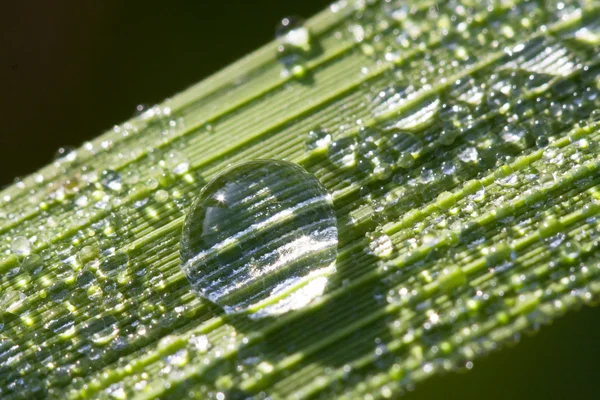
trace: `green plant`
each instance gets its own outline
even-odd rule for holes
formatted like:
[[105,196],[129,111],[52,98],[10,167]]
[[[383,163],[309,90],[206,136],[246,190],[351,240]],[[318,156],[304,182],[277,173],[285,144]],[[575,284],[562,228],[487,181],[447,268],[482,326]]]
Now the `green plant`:
[[[284,38],[260,49],[221,72],[109,132],[0,193],[1,305],[0,389],[4,398],[31,395],[61,397],[241,397],[263,395],[274,397],[390,397],[437,372],[469,366],[472,360],[584,303],[594,303],[599,293],[597,252],[599,79],[597,50],[600,43],[597,1],[482,2],[465,0],[458,2],[340,2],[305,23],[310,33],[302,43]],[[324,295],[305,308],[274,318],[252,319],[224,314],[220,309],[194,295],[180,270],[179,241],[185,214],[201,187],[230,164],[258,158],[286,159],[314,174],[332,194],[340,231],[337,264]]]

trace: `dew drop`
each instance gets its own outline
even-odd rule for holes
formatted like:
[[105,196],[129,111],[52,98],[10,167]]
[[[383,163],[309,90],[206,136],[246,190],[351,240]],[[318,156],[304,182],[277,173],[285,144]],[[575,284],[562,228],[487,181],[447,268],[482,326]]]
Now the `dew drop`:
[[415,161],[414,157],[409,153],[407,152],[401,152],[398,157],[397,161],[397,165],[401,168],[407,169],[413,166]]
[[287,17],[282,19],[279,25],[276,29],[276,38],[283,44],[287,44],[301,49],[305,51],[310,51],[310,41],[311,39],[309,30],[304,26],[304,22],[301,18],[293,17]]
[[75,160],[77,156],[77,153],[74,148],[70,147],[66,146],[68,147],[63,147],[59,148],[55,155],[55,159],[60,162],[71,162]]
[[127,255],[123,253],[118,253],[113,255],[112,255],[105,258],[100,265],[100,269],[105,275],[109,276],[113,276],[124,270],[128,264],[129,259]]
[[163,190],[161,189],[156,192],[154,196],[155,200],[162,203],[163,202],[167,201],[169,197],[169,193],[165,190]]
[[122,191],[123,187],[123,183],[121,175],[117,172],[113,170],[109,170],[107,169],[102,172],[100,180],[102,184],[105,188],[113,191],[118,192]]
[[27,297],[26,295],[21,292],[12,290],[6,290],[0,298],[0,310],[11,313],[15,313],[23,304]]
[[94,260],[98,257],[99,253],[99,250],[97,245],[88,245],[90,246],[85,246],[78,251],[77,255],[77,259],[81,264],[85,264]]
[[210,343],[207,336],[205,335],[202,335],[198,336],[192,336],[188,341],[188,343],[193,349],[202,354],[206,353],[209,349],[210,347]]
[[457,266],[453,265],[443,269],[438,277],[438,281],[440,286],[443,291],[449,292],[460,286],[464,285],[466,281],[466,277],[462,269]]
[[454,175],[456,171],[456,164],[452,161],[443,161],[441,165],[441,169],[443,174],[446,175]]
[[332,163],[340,168],[351,168],[357,165],[357,145],[356,140],[352,137],[347,137],[336,140],[329,145],[328,154],[329,159]]
[[366,235],[368,240],[369,252],[375,256],[379,258],[385,259],[390,258],[393,253],[394,248],[390,237],[386,234],[378,232],[373,232]]
[[305,145],[307,151],[311,151],[320,150],[326,149],[329,144],[331,143],[332,139],[331,134],[324,130],[313,130],[309,132]]
[[222,307],[229,313],[248,311],[256,316],[281,314],[304,306],[323,292],[327,278],[335,269],[334,261],[337,255],[337,223],[330,194],[317,179],[297,165],[285,161],[257,160],[237,165],[217,176],[202,190],[189,211],[184,224],[180,248],[182,269],[196,293]]
[[40,269],[41,271],[43,261],[41,257],[37,254],[30,254],[24,258],[22,263],[21,266],[24,270],[25,271],[31,274],[36,274]]
[[477,149],[473,147],[468,147],[462,151],[458,154],[458,158],[465,163],[477,163],[478,161],[478,157],[479,157]]
[[26,237],[20,236],[16,236],[13,240],[11,244],[11,249],[14,254],[20,257],[25,257],[29,255],[31,251],[31,245],[29,241]]
[[304,64],[311,52],[311,37],[310,32],[304,25],[302,20],[297,18],[288,17],[283,19],[276,30],[276,37],[279,44],[277,47],[277,57],[284,68],[282,74],[283,77],[291,75],[297,78],[301,78],[307,73]]
[[188,171],[190,166],[186,156],[182,152],[175,150],[168,152],[164,159],[166,167],[174,173],[178,175],[182,175]]
[[560,245],[560,259],[563,263],[568,264],[574,264],[578,259],[581,253],[580,247],[576,242],[572,241],[566,241]]
[[392,174],[393,171],[391,165],[388,164],[383,162],[376,162],[374,167],[373,170],[373,177],[378,180],[385,180],[389,178]]
[[429,102],[422,104],[408,115],[400,117],[393,125],[395,128],[412,131],[419,131],[431,125],[434,121],[440,110],[440,100],[437,98]]

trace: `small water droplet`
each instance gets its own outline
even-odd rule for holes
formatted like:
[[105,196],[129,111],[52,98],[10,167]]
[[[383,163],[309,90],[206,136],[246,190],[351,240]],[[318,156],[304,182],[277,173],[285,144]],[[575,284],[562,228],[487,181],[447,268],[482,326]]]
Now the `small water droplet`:
[[0,298],[0,310],[11,313],[15,313],[21,306],[27,297],[25,294],[19,291],[11,290],[6,290]]
[[357,145],[356,140],[352,137],[345,137],[332,142],[329,146],[328,153],[329,158],[332,163],[340,168],[351,168],[357,165]]
[[89,246],[85,246],[78,251],[77,255],[77,259],[81,264],[85,264],[96,259],[97,258],[99,254],[99,250],[97,245],[87,245]]
[[313,130],[309,132],[305,145],[307,151],[321,150],[326,149],[329,144],[331,143],[332,139],[331,134],[324,130]]
[[371,232],[366,235],[368,240],[369,252],[375,256],[379,258],[383,258],[385,259],[391,257],[394,249],[392,241],[388,235],[380,232]]
[[56,152],[55,159],[59,162],[73,162],[77,157],[77,153],[74,148],[66,146],[67,147],[62,147]]
[[311,38],[309,30],[304,26],[304,22],[301,18],[295,17],[287,17],[282,19],[279,25],[276,29],[276,38],[283,44],[287,44],[306,51],[310,51],[310,42]]
[[163,189],[156,191],[154,197],[156,201],[161,202],[161,203],[167,201],[169,197],[169,193],[165,190],[161,190]]
[[478,161],[478,157],[479,157],[477,149],[474,147],[468,147],[462,151],[458,154],[458,158],[465,163],[477,163]]
[[569,240],[564,242],[559,246],[560,254],[560,260],[564,263],[569,265],[576,263],[581,253],[580,245],[573,241]]
[[456,164],[452,161],[443,161],[441,167],[442,173],[445,175],[453,175],[456,171]]
[[392,174],[393,171],[391,165],[388,164],[383,162],[376,162],[374,167],[373,170],[373,177],[378,180],[385,180],[389,178]]
[[118,192],[122,191],[123,187],[123,183],[121,175],[117,171],[107,169],[102,172],[100,179],[101,182],[104,187],[113,191]]
[[113,276],[117,274],[123,270],[127,265],[129,260],[127,255],[123,253],[119,253],[112,255],[108,256],[103,259],[100,265],[100,270],[105,274],[109,276]]
[[284,68],[282,75],[287,76],[291,75],[300,78],[304,76],[306,72],[304,64],[312,49],[311,37],[310,32],[303,24],[303,20],[296,18],[289,17],[283,19],[276,30],[276,37],[279,44],[277,48],[277,55],[278,59]]
[[210,347],[210,343],[207,336],[205,335],[201,335],[197,336],[193,336],[188,340],[188,344],[196,351],[202,354],[206,353],[209,349]]
[[413,166],[415,161],[414,157],[409,153],[407,152],[401,152],[398,157],[397,161],[397,165],[401,168],[407,169]]
[[259,311],[268,314],[280,314],[303,306],[322,293],[325,287],[326,277],[334,271],[334,262],[337,255],[337,223],[330,195],[317,179],[297,165],[288,162],[269,160],[257,160],[235,166],[216,177],[203,189],[188,213],[184,226],[180,248],[183,271],[196,293],[223,307],[226,312]]
[[181,175],[185,173],[189,170],[190,165],[188,161],[186,156],[181,152],[176,150],[172,150],[166,154],[165,159],[164,158],[166,168],[178,175]]
[[21,266],[23,270],[31,274],[35,274],[41,270],[43,260],[42,259],[38,254],[30,254],[24,258],[22,263]]
[[25,257],[29,255],[31,251],[31,244],[27,238],[22,236],[18,236],[13,239],[11,245],[11,249],[14,254],[20,257]]

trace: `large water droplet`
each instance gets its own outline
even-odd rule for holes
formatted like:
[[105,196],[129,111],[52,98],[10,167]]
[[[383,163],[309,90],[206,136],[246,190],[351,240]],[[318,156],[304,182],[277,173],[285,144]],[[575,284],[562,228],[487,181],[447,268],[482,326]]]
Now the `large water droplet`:
[[337,223],[330,195],[317,179],[297,165],[285,161],[257,160],[235,166],[216,177],[203,189],[187,215],[183,230],[180,249],[183,270],[196,293],[222,307],[229,313],[247,311],[260,315],[276,315],[304,306],[323,292],[328,275],[335,270],[334,263],[337,253]]

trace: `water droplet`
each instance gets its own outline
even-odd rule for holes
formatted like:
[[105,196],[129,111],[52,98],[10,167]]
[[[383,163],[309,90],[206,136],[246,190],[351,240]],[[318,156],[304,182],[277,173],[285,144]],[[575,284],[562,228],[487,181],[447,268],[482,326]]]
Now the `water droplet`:
[[13,240],[11,244],[11,249],[14,254],[20,257],[25,257],[29,255],[31,251],[31,245],[29,241],[26,237],[20,236],[16,236]]
[[477,149],[473,147],[468,147],[462,151],[458,154],[458,158],[465,163],[477,163],[478,161],[478,157],[479,157]]
[[579,245],[575,242],[570,240],[563,242],[560,246],[560,259],[563,263],[568,264],[574,264],[578,259],[580,255],[581,251]]
[[502,263],[512,260],[516,257],[516,255],[509,245],[503,243],[499,243],[492,246],[482,249],[482,253],[486,256],[486,262],[488,266],[493,267],[497,266]]
[[340,168],[351,168],[357,165],[357,145],[356,140],[352,137],[345,137],[337,140],[331,143],[328,150],[328,156],[331,162]]
[[81,264],[85,264],[96,259],[97,258],[99,254],[99,250],[97,245],[90,245],[88,246],[84,246],[77,254],[77,259]]
[[[257,160],[235,166],[216,177],[203,189],[190,210],[185,221],[180,247],[183,270],[196,293],[223,307],[226,312],[261,311],[271,314],[278,314],[303,306],[322,293],[327,276],[334,271],[334,262],[337,255],[337,223],[330,195],[317,179],[297,165],[285,161]],[[294,297],[294,291],[301,294]]]
[[292,18],[284,18],[281,22],[280,26],[276,29],[276,37],[279,43],[277,50],[277,57],[284,68],[281,76],[287,76],[291,75],[300,78],[304,76],[306,72],[304,64],[311,51],[311,37],[310,32],[303,24],[302,19]]
[[456,164],[452,161],[443,161],[441,167],[442,173],[445,175],[453,175],[456,171]]
[[183,349],[179,350],[173,354],[169,355],[166,360],[168,364],[169,364],[176,367],[182,367],[184,366],[188,363],[189,359],[187,350]]
[[188,171],[190,166],[186,156],[182,152],[175,150],[171,150],[173,151],[168,152],[164,159],[165,165],[169,170],[178,175],[182,175]]
[[301,18],[293,17],[287,17],[282,19],[279,25],[276,29],[276,38],[283,44],[287,44],[306,51],[310,51],[310,42],[311,38],[309,30],[304,26],[304,22]]
[[161,189],[156,192],[154,196],[155,200],[159,202],[163,202],[167,201],[169,197],[169,193],[165,190],[163,190]]
[[207,336],[205,335],[202,335],[198,336],[192,336],[188,341],[188,343],[193,349],[202,354],[206,353],[209,349],[210,347],[210,343]]
[[22,263],[21,266],[25,271],[31,274],[35,274],[41,270],[43,260],[42,259],[38,254],[30,254],[24,258]]
[[56,152],[55,159],[59,162],[71,162],[75,160],[77,156],[77,153],[74,148],[70,147],[66,146],[68,147],[62,147]]
[[409,115],[402,114],[400,118],[392,125],[394,128],[412,131],[420,131],[431,125],[434,121],[440,110],[441,104],[440,100],[436,98],[432,101],[426,102],[411,110]]
[[119,173],[113,170],[104,170],[101,175],[100,181],[105,188],[116,192],[120,192],[123,188],[123,184],[121,176]]
[[113,276],[117,274],[123,270],[127,265],[129,260],[127,255],[123,253],[116,253],[118,254],[111,255],[107,257],[101,262],[100,266],[100,270],[105,274],[109,276]]
[[401,168],[407,169],[413,166],[415,161],[414,157],[409,153],[407,152],[401,152],[398,157],[397,161],[397,165]]
[[331,143],[332,139],[331,135],[327,131],[323,130],[313,130],[309,132],[305,145],[307,151],[322,150],[326,149],[329,144]]
[[574,35],[575,40],[583,44],[586,44],[592,46],[596,46],[600,45],[600,32],[596,30],[590,28],[586,26],[577,30]]
[[11,313],[15,313],[21,306],[25,300],[26,300],[27,296],[21,292],[12,290],[6,290],[0,298],[0,310],[5,311]]
[[373,175],[375,179],[380,180],[385,180],[389,178],[392,174],[393,171],[391,166],[389,164],[376,160],[380,162],[376,162],[374,167],[373,170]]
[[392,254],[394,249],[392,241],[388,235],[380,232],[373,232],[367,234],[368,244],[370,253],[379,258],[389,258]]

